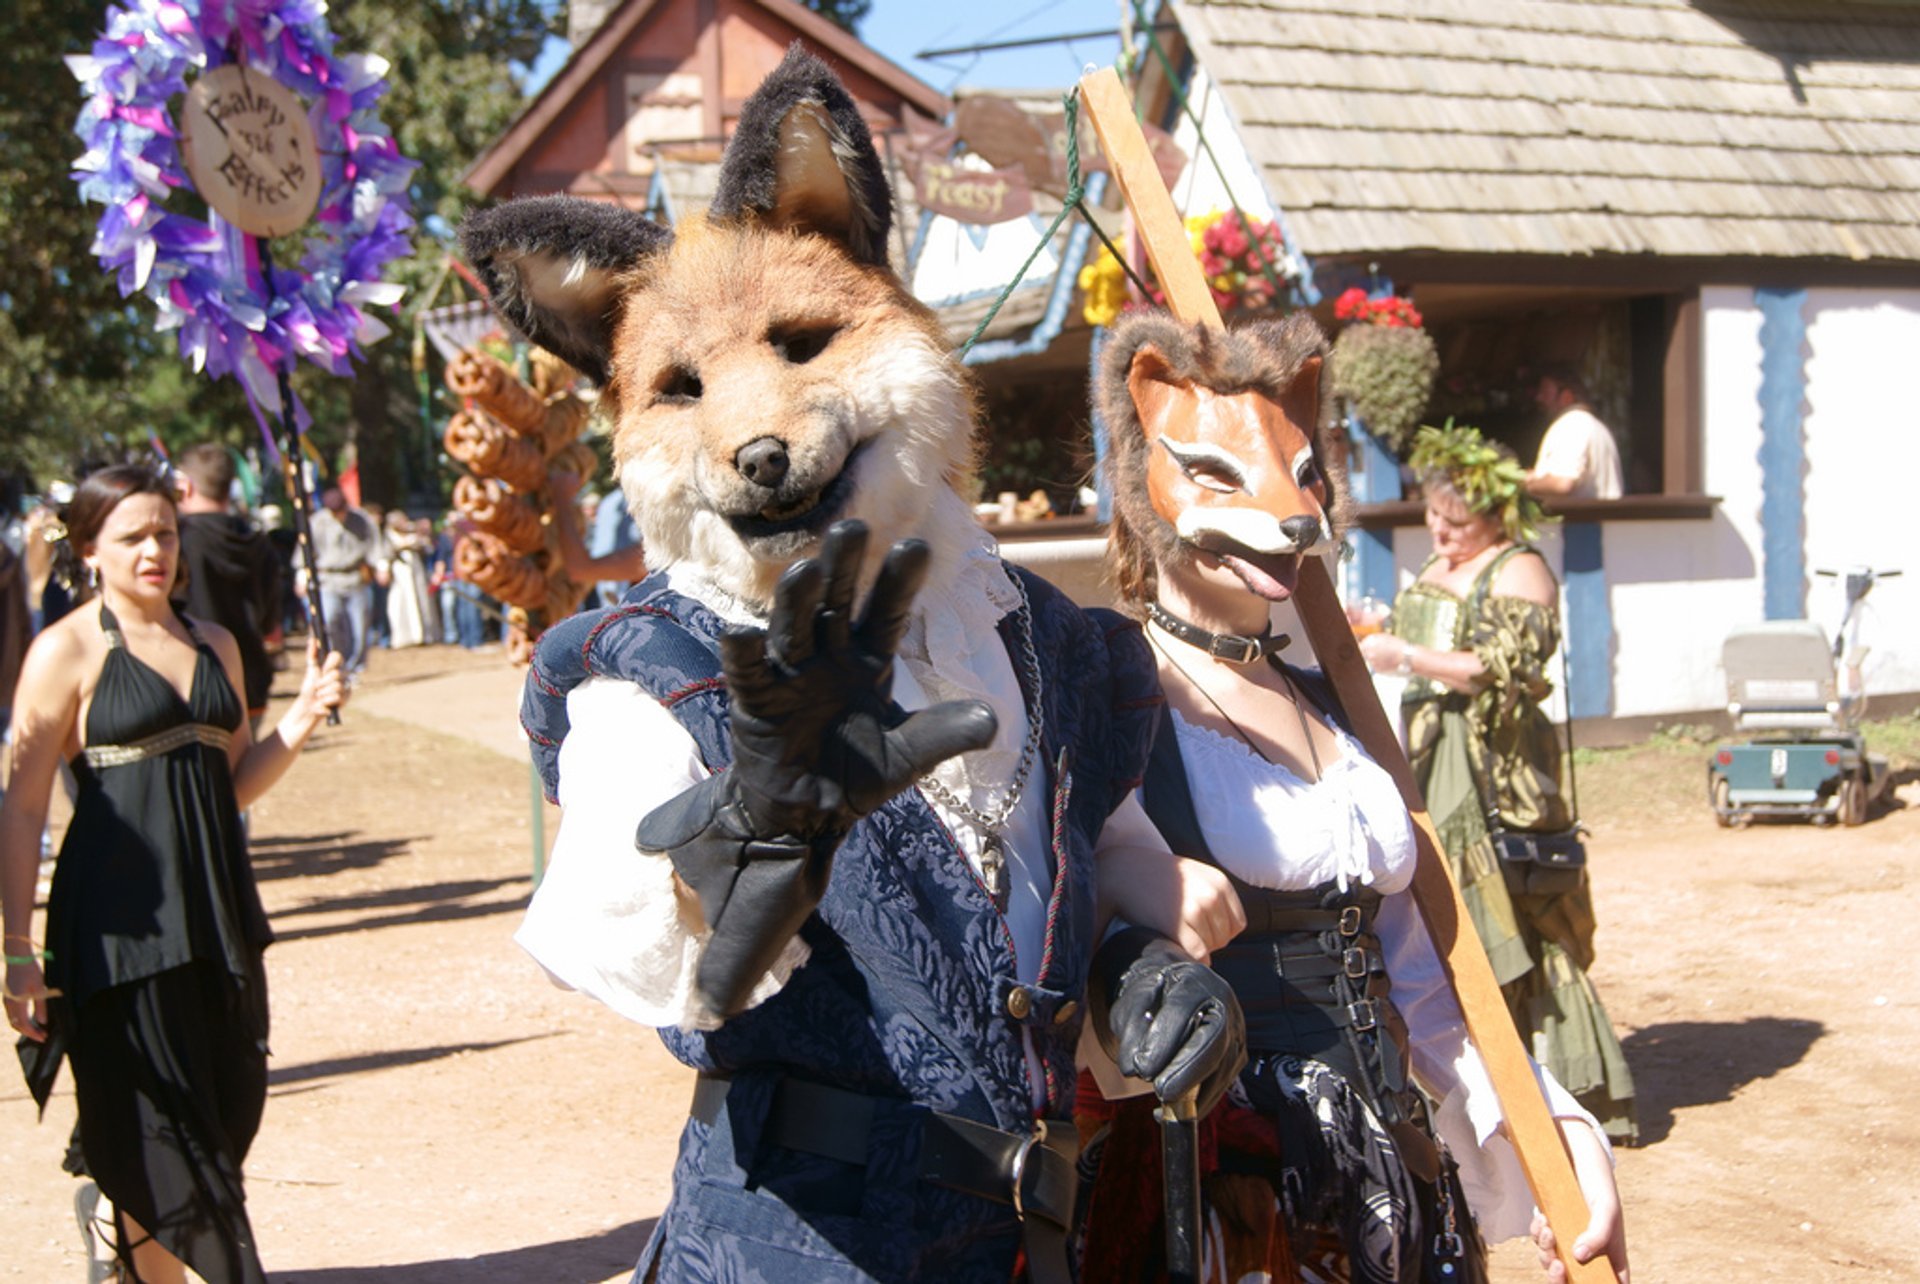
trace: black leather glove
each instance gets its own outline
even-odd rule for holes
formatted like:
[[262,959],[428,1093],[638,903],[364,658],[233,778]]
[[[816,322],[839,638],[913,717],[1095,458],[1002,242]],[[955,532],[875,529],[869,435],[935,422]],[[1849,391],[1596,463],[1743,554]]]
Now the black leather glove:
[[1218,1103],[1246,1063],[1244,1017],[1230,986],[1210,969],[1192,960],[1175,943],[1145,928],[1133,927],[1115,934],[1096,951],[1089,982],[1090,1014],[1102,1046],[1124,1074],[1151,1081],[1161,1102],[1174,1102],[1189,1092],[1197,1092],[1197,1111],[1202,1117]]
[[907,716],[891,699],[892,660],[914,597],[924,580],[930,555],[923,541],[902,541],[889,550],[862,615],[854,619],[854,596],[868,538],[865,524],[848,520],[828,529],[818,558],[798,561],[778,581],[768,628],[731,630],[720,638],[722,667],[731,699],[732,765],[651,812],[638,826],[638,846],[669,854],[681,879],[696,892],[712,934],[695,979],[701,998],[720,1017],[733,1016],[825,893],[833,853],[851,826],[947,758],[989,744],[997,727],[991,708],[979,701],[949,702]]

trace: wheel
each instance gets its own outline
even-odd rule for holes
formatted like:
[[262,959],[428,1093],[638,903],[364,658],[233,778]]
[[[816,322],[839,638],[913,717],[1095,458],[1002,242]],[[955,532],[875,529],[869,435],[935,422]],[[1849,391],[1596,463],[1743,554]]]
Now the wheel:
[[1837,812],[1842,824],[1849,827],[1861,825],[1867,819],[1868,805],[1868,790],[1866,782],[1861,776],[1851,775],[1842,780],[1839,786]]
[[1710,800],[1714,809],[1715,823],[1722,828],[1733,827],[1734,819],[1731,810],[1730,794],[1731,790],[1729,781],[1726,776],[1714,775],[1710,782]]

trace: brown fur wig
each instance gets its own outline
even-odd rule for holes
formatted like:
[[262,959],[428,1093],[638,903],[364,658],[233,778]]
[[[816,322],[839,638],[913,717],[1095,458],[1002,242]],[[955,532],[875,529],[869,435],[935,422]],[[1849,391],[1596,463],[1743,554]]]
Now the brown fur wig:
[[[1154,511],[1147,494],[1146,479],[1149,445],[1127,383],[1135,356],[1147,347],[1157,350],[1176,374],[1221,394],[1253,391],[1278,402],[1311,359],[1328,355],[1329,344],[1318,324],[1305,312],[1295,312],[1279,320],[1254,322],[1223,334],[1201,325],[1185,326],[1164,310],[1128,312],[1115,326],[1102,349],[1095,390],[1095,407],[1106,427],[1108,444],[1104,465],[1113,500],[1108,556],[1110,573],[1124,609],[1138,612],[1154,596],[1157,566],[1193,555],[1169,524]],[[1351,514],[1346,475],[1346,455],[1328,382],[1322,378],[1313,442],[1314,458],[1328,486],[1326,514],[1334,540],[1345,533]]]

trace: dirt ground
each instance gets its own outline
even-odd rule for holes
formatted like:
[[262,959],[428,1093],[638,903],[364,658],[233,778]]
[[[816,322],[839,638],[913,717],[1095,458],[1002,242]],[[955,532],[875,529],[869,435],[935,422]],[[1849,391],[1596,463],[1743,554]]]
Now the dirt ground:
[[[500,654],[433,649],[377,655],[369,682],[253,816],[255,860],[279,941],[268,954],[274,1018],[271,1100],[247,1172],[252,1212],[269,1272],[284,1284],[580,1284],[624,1278],[662,1205],[690,1081],[650,1034],[552,985],[509,940],[530,890],[536,823],[550,842],[558,816],[536,811],[515,717],[519,679]],[[1716,830],[1702,797],[1703,747],[1662,744],[1594,757],[1581,770],[1581,796],[1592,825],[1601,955],[1595,974],[1639,1082],[1644,1145],[1619,1156],[1637,1282],[1906,1279],[1920,1214],[1920,1129],[1905,1093],[1920,1052],[1920,957],[1907,934],[1920,919],[1920,809],[1897,800],[1855,831],[1783,825]],[[75,1183],[58,1169],[74,1110],[66,1079],[41,1123],[21,1087],[0,1091],[0,1277],[50,1283],[87,1278],[71,1210]],[[1496,1253],[1497,1284],[1540,1279],[1524,1245]],[[1920,801],[1909,769],[1900,791]]]

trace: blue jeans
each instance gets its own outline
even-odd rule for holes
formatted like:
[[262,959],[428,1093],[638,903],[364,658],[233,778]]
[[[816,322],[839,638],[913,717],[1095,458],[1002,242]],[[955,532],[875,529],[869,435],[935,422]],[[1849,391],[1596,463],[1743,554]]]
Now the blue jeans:
[[448,585],[453,597],[453,614],[454,626],[451,634],[464,649],[477,648],[486,642],[486,620],[480,604],[480,590],[469,584],[457,581]]
[[344,590],[329,589],[323,582],[321,592],[321,606],[326,617],[329,649],[339,652],[344,657],[346,671],[351,674],[363,671],[365,667],[371,609],[371,594],[369,586],[363,585]]

